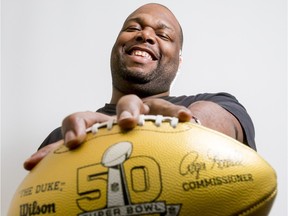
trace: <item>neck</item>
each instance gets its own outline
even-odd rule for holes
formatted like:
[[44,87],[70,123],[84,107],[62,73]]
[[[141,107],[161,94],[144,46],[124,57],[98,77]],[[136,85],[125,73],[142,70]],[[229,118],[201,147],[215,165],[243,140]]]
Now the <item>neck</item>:
[[[113,86],[112,92],[112,96],[110,102],[112,104],[117,104],[117,102],[118,102],[120,98],[128,94],[125,94],[114,87]],[[165,92],[153,95],[146,97],[140,97],[141,99],[148,98],[156,98],[165,96],[169,96],[170,92],[168,91],[166,92]]]

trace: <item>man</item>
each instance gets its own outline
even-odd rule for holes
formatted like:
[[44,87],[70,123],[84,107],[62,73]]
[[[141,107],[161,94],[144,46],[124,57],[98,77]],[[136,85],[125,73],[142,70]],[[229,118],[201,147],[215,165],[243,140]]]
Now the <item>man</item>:
[[112,49],[111,55],[112,95],[110,102],[95,112],[81,112],[70,115],[63,120],[62,127],[55,130],[45,139],[38,151],[25,161],[24,166],[27,170],[31,170],[52,148],[64,142],[69,148],[75,148],[83,141],[86,135],[86,128],[97,122],[101,122],[106,121],[116,116],[118,124],[124,129],[130,129],[136,126],[139,114],[158,114],[178,117],[180,121],[195,121],[205,126],[223,133],[236,139],[239,141],[248,145],[252,148],[256,149],[254,139],[254,128],[251,120],[244,107],[232,96],[226,93],[210,94],[207,93],[194,96],[187,96],[173,97],[169,96],[170,86],[176,75],[179,67],[182,61],[181,51],[183,42],[183,35],[181,27],[176,18],[170,10],[163,5],[151,3],[140,7],[127,17]]

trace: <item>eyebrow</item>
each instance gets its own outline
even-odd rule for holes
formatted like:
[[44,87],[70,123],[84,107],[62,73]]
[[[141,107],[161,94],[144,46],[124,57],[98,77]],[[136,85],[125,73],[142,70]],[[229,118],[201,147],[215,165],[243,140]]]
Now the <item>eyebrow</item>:
[[[158,21],[157,26],[156,25],[157,29],[167,29],[174,32],[175,30],[168,26],[164,23],[160,21]],[[131,18],[126,21],[126,23],[132,21],[134,21],[141,24],[142,23],[144,23],[144,19],[143,19],[139,17],[134,17],[136,18]]]

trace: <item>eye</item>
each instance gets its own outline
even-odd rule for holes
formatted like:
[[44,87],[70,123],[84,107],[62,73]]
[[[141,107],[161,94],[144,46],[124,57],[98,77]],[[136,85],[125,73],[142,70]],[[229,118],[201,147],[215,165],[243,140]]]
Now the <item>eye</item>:
[[141,27],[137,25],[132,25],[134,26],[128,26],[126,29],[127,32],[141,31]]
[[164,40],[168,40],[166,41],[170,40],[171,40],[171,39],[168,34],[167,34],[164,32],[160,32],[156,33],[158,37]]

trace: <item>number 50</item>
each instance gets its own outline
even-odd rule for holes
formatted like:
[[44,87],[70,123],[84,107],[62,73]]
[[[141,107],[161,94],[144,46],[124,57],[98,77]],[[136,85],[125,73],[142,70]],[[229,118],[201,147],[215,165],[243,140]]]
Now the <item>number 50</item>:
[[[130,198],[132,203],[136,203],[151,202],[155,200],[160,196],[161,192],[161,177],[160,168],[157,162],[153,158],[145,156],[138,156],[136,157],[132,157],[125,161],[123,165],[127,184],[126,188],[129,192]],[[77,201],[77,204],[80,209],[84,211],[91,211],[104,208],[106,207],[107,199],[108,168],[103,166],[101,163],[97,163],[78,168],[77,177],[77,192],[80,197]]]

